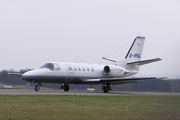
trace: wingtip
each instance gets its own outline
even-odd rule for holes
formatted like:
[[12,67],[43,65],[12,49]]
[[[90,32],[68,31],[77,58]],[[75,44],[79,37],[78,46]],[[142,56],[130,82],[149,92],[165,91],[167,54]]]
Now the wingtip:
[[156,59],[160,61],[161,60],[163,59],[157,57]]
[[169,77],[161,77],[157,76],[156,79],[160,80],[164,80],[168,78]]

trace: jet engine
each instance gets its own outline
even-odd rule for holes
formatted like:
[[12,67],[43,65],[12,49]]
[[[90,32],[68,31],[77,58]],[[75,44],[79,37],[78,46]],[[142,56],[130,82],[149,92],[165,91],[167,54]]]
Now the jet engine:
[[120,77],[124,75],[125,73],[125,69],[119,66],[111,65],[106,65],[105,67],[104,65],[102,72],[103,70],[103,74],[108,76],[111,77]]

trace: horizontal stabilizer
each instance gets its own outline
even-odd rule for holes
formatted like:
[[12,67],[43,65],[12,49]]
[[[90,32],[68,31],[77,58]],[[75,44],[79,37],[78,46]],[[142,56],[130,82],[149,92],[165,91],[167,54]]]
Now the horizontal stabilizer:
[[132,62],[127,63],[127,65],[135,64],[140,65],[148,64],[154,62],[156,62],[161,60],[163,59],[157,58],[153,59],[145,60],[140,61]]

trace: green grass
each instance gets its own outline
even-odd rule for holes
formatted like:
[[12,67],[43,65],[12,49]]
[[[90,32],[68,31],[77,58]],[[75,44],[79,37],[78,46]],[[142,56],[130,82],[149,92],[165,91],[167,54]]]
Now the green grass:
[[25,120],[29,119],[38,120],[92,120],[108,120],[131,119],[137,119],[135,120],[144,119],[148,120],[155,119],[180,119],[180,96],[75,96],[69,96],[47,95],[0,95],[0,120]]

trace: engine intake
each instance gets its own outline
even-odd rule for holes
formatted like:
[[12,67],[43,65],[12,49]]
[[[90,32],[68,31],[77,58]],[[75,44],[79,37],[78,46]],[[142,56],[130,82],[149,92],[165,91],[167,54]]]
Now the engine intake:
[[102,71],[104,75],[111,77],[120,77],[124,75],[125,75],[126,70],[123,68],[119,66],[113,65],[106,65],[104,66]]
[[105,66],[103,69],[104,74],[108,75],[109,73],[110,75],[110,67],[109,66]]

